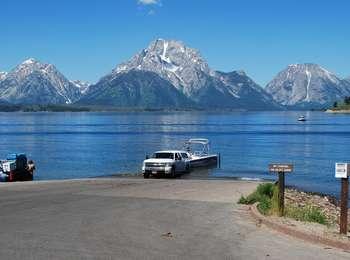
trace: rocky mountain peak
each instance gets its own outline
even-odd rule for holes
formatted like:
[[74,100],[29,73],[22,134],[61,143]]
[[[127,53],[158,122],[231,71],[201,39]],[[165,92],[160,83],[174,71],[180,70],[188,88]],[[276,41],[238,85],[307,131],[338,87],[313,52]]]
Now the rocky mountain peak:
[[175,40],[158,39],[150,43],[148,47],[144,49],[127,62],[122,64],[117,67],[116,71],[119,72],[132,69],[149,70],[151,65],[156,65],[158,69],[172,72],[176,72],[177,70],[181,70],[190,65],[195,66],[203,71],[208,72],[208,65],[204,59],[203,59],[198,50],[191,48],[187,47],[183,42]]
[[244,76],[243,77],[247,76],[246,72],[243,70],[237,70],[230,73],[234,73],[240,76]]
[[81,94],[78,88],[68,80],[58,71],[54,65],[41,62],[33,58],[31,58],[26,60],[10,71],[0,83],[0,93],[3,99],[13,103],[36,104],[49,104],[72,103],[79,99]]
[[303,64],[293,64],[288,66],[287,70],[288,76],[292,76],[298,74],[302,74],[309,78],[313,77],[315,78],[320,77],[331,81],[335,83],[339,83],[340,79],[334,74],[317,64],[309,63],[305,63]]
[[210,74],[210,68],[204,59],[197,50],[186,46],[182,42],[174,40],[157,39],[150,44],[146,49],[144,49],[128,61],[117,66],[113,73],[115,75],[127,72],[133,69],[147,71],[155,72],[163,78],[170,81],[174,86],[188,96],[194,89],[197,84],[202,78],[204,74]]
[[34,64],[39,62],[34,58],[30,58],[26,60],[21,64],[29,64],[27,65],[31,64]]
[[49,64],[43,63],[33,58],[29,58],[20,64],[13,70],[9,73],[9,76],[15,76],[18,80],[22,79],[35,72],[40,73],[44,73],[46,74],[51,73],[58,74],[57,70],[53,65]]
[[284,70],[278,73],[276,77],[266,86],[265,90],[272,95],[275,100],[281,104],[287,106],[293,106],[303,108],[322,108],[341,98],[349,92],[348,87],[344,86],[343,81],[334,74],[319,65],[311,63],[305,63],[303,64],[294,64],[290,65]]
[[45,64],[34,58],[30,58],[24,61],[16,67],[17,69],[26,68],[31,68],[35,69],[35,68],[48,66],[50,64]]

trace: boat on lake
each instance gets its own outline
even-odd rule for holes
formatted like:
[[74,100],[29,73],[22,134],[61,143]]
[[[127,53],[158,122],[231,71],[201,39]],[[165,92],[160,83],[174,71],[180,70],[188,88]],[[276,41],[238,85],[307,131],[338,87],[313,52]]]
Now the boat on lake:
[[301,115],[300,117],[299,115],[298,121],[299,121],[303,122],[306,121],[306,120],[305,116]]
[[216,166],[221,163],[220,162],[220,158],[219,154],[211,154],[210,151],[210,143],[208,139],[200,138],[193,138],[185,142],[185,149],[189,155],[190,168],[203,167]]
[[188,173],[191,169],[201,167],[214,167],[220,164],[220,156],[217,154],[210,154],[209,140],[200,138],[201,139],[191,139],[185,142],[185,150],[165,150],[156,152],[150,157],[147,156],[142,165],[142,171],[144,178],[148,178],[153,175],[154,176],[164,176],[175,177],[184,173]]

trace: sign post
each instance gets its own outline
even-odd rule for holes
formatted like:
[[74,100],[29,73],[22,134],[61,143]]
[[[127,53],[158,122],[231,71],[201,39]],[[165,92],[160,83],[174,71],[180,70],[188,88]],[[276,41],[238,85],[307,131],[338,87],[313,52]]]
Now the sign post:
[[279,216],[283,216],[284,214],[284,203],[285,183],[285,173],[291,173],[293,170],[293,165],[291,164],[279,164],[275,163],[277,164],[270,164],[269,167],[269,171],[273,173],[278,173],[279,197],[278,195],[278,206]]
[[284,216],[284,202],[285,184],[285,176],[284,171],[282,171],[278,173],[279,177],[279,182],[278,180],[279,188],[279,204],[278,202],[279,210],[279,216]]
[[350,173],[350,164],[346,163],[336,163],[335,168],[335,177],[337,178],[341,178],[341,193],[340,200],[341,198],[340,205],[341,209],[340,216],[340,234],[347,234],[347,230],[348,206],[349,183],[348,177]]

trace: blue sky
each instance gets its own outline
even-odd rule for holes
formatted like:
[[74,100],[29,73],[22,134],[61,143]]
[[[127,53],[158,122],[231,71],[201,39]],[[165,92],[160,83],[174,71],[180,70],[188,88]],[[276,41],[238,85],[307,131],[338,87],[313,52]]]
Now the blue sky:
[[212,68],[224,71],[243,69],[259,84],[264,85],[289,64],[308,62],[317,63],[342,77],[350,76],[350,1],[294,0],[172,0],[93,0],[77,1],[69,0],[51,1],[35,0],[29,1],[19,0],[15,1],[1,0],[0,7],[0,70],[8,71],[27,58],[34,57],[42,61],[52,63],[70,79],[79,79],[94,82],[110,71],[118,64],[126,60],[157,38],[174,39],[181,40],[189,46],[199,49]]

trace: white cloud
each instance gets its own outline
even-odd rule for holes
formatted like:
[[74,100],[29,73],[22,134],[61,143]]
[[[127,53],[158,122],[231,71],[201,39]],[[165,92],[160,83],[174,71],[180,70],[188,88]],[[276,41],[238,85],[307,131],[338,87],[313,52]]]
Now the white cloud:
[[155,13],[155,10],[151,9],[153,10],[151,10],[146,14],[151,15],[155,15],[156,11]]
[[160,0],[138,0],[138,4],[145,5],[151,5],[160,4]]
[[161,8],[162,6],[162,0],[137,0],[138,6],[138,10],[144,14],[145,15],[152,16],[156,14],[156,9]]

